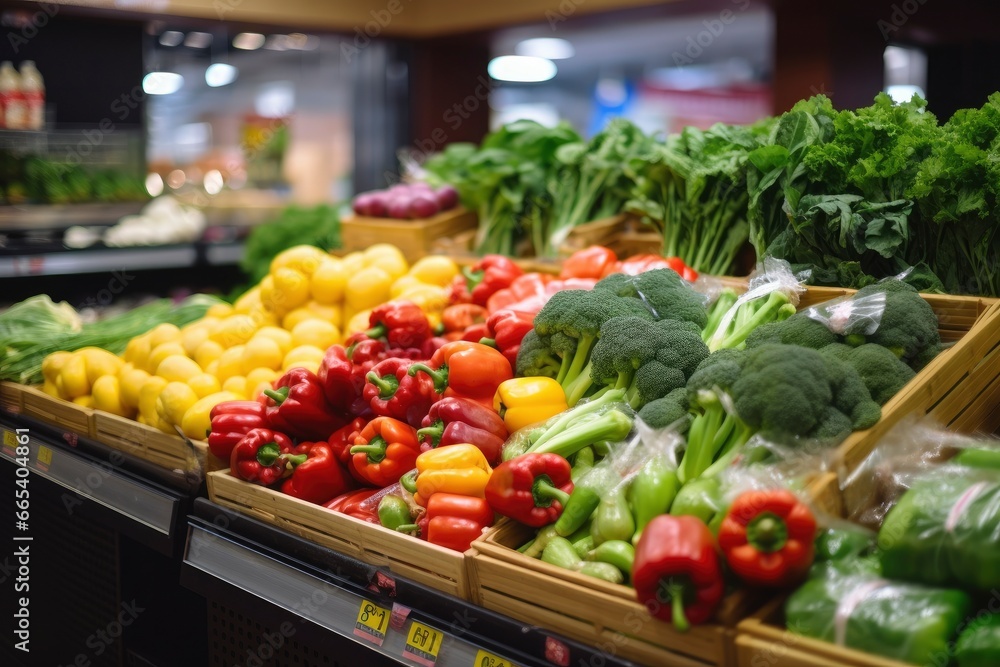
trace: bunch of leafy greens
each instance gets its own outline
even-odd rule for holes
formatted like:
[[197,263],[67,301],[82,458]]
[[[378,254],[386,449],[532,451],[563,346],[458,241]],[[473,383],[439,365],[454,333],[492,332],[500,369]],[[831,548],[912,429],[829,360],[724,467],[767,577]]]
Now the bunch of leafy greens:
[[757,137],[767,126],[745,127],[716,124],[705,132],[691,126],[667,138],[665,143],[652,145],[647,153],[632,165],[633,179],[627,209],[656,227],[664,235],[663,253],[668,256],[678,256],[697,271],[718,274],[728,273],[748,237],[747,210],[747,161],[749,152],[758,145]]
[[277,254],[286,249],[298,245],[314,245],[324,250],[328,250],[341,247],[340,220],[336,209],[328,204],[309,208],[292,206],[283,210],[277,219],[253,228],[246,241],[244,254],[240,265],[244,272],[248,274],[251,284],[256,284],[268,273],[271,261]]
[[467,143],[450,144],[445,150],[429,159],[423,166],[432,182],[451,184],[457,189],[465,206],[478,212],[480,224],[477,240],[477,252],[513,255],[516,242],[522,238],[533,238],[533,227],[544,226],[551,213],[552,202],[548,185],[555,180],[558,167],[557,152],[561,147],[582,142],[580,137],[566,122],[550,128],[530,120],[519,120],[504,126],[485,137],[479,148]]
[[563,145],[555,153],[557,164],[549,187],[552,203],[548,220],[542,219],[532,229],[534,246],[538,255],[555,256],[559,247],[574,227],[590,221],[604,219],[621,213],[636,176],[634,169],[642,164],[654,144],[654,140],[629,121],[620,118],[613,120],[588,142],[581,141]]
[[981,109],[960,110],[943,126],[941,139],[933,146],[931,153],[920,165],[908,193],[915,201],[919,215],[914,229],[911,260],[925,260],[932,266],[949,292],[1000,295],[1000,93],[994,93]]

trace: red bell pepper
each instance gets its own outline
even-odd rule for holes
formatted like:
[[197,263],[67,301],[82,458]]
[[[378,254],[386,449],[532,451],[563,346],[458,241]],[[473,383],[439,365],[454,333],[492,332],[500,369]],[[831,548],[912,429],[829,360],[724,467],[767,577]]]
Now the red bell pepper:
[[698,273],[693,269],[687,266],[681,258],[675,257],[666,257],[650,254],[643,254],[634,256],[621,261],[615,265],[607,267],[602,277],[615,273],[623,273],[627,275],[636,275],[656,269],[667,268],[676,271],[685,281],[694,282],[698,277]]
[[330,444],[326,442],[308,442],[299,444],[293,451],[296,456],[288,459],[295,465],[291,477],[284,482],[281,489],[283,493],[316,504],[322,504],[354,487],[353,481],[337,458]]
[[374,510],[366,507],[371,504],[364,502],[380,491],[380,489],[360,489],[339,496],[324,504],[324,507],[367,522],[378,524],[377,505]]
[[495,349],[478,343],[463,341],[455,341],[447,344],[434,353],[428,363],[414,363],[409,370],[409,374],[425,373],[432,379],[435,392],[446,397],[454,396],[468,398],[491,407],[494,395],[500,383],[514,376],[511,367],[505,357]]
[[485,322],[472,325],[463,331],[462,336],[460,340],[479,343],[483,339],[489,337],[489,329]]
[[594,245],[574,253],[564,261],[559,277],[560,279],[573,278],[591,278],[600,279],[609,266],[614,266],[618,261],[618,257],[614,251],[606,247],[598,245]]
[[210,412],[211,422],[211,430],[207,440],[211,453],[216,456],[228,460],[233,449],[246,433],[255,428],[267,428],[266,407],[260,401],[226,401],[216,405]]
[[317,376],[322,386],[325,397],[330,405],[353,413],[361,397],[364,384],[364,374],[360,373],[361,365],[355,363],[348,355],[347,348],[341,345],[332,345],[327,350],[319,367]]
[[443,310],[441,319],[445,332],[463,331],[474,324],[479,324],[485,322],[489,314],[486,308],[475,304],[467,303],[461,303],[448,306]]
[[353,445],[354,441],[370,420],[358,417],[332,434],[327,441],[332,448],[334,454],[340,463],[344,465],[354,479],[363,484],[368,484],[367,480],[358,473],[354,466],[353,457],[350,453],[350,449]]
[[496,292],[509,286],[516,278],[524,273],[510,258],[500,255],[487,255],[471,267],[464,268],[461,275],[457,276],[452,283],[450,296],[453,303],[472,303],[482,306],[486,306],[488,299]]
[[494,410],[474,401],[456,397],[447,397],[432,405],[417,434],[421,439],[421,449],[425,451],[432,448],[464,443],[472,444],[482,451],[484,456],[492,466],[500,462],[503,445],[508,435],[504,422]]
[[521,342],[526,334],[533,329],[533,316],[513,310],[504,309],[494,312],[487,321],[488,334],[478,342],[494,347],[500,351],[509,362],[512,369],[516,368],[516,361]]
[[709,528],[698,518],[689,516],[673,516],[664,514],[656,517],[646,525],[636,546],[632,572],[632,580],[638,601],[645,606],[651,615],[666,621],[672,621],[676,629],[683,632],[692,625],[708,621],[723,598],[724,583],[715,541]]
[[270,486],[284,477],[288,469],[289,459],[293,454],[293,442],[288,436],[282,433],[263,428],[249,430],[232,450],[230,458],[231,474],[246,481],[266,486]]
[[487,308],[491,313],[501,309],[507,308],[516,303],[521,302],[532,297],[544,297],[547,285],[554,280],[554,276],[532,272],[524,274],[518,277],[505,289],[500,290],[493,294],[487,302]]
[[385,303],[374,308],[369,318],[370,329],[363,333],[374,339],[385,339],[388,348],[420,348],[424,342],[433,336],[427,316],[416,304],[402,299]]
[[504,462],[494,469],[485,489],[485,498],[496,512],[532,527],[541,527],[551,524],[559,518],[573,488],[571,477],[571,467],[567,460],[557,454],[545,453],[529,453]]
[[332,433],[346,424],[348,420],[343,413],[334,409],[326,399],[322,384],[317,376],[307,369],[301,368],[292,368],[274,383],[273,388],[265,391],[268,419],[270,426],[298,438],[313,440],[327,439]]
[[798,583],[805,577],[813,560],[817,523],[812,511],[792,493],[786,490],[747,491],[735,499],[719,528],[718,539],[719,545],[731,570],[748,584],[777,587],[789,586]]
[[416,458],[421,453],[415,429],[401,421],[387,417],[376,417],[359,434],[350,450],[356,470],[369,483],[379,487],[385,487],[398,482],[401,476],[415,467]]
[[407,423],[414,427],[418,427],[437,398],[431,380],[425,375],[409,375],[408,371],[414,362],[409,359],[390,358],[377,363],[367,375],[363,391],[363,397],[368,403],[373,413],[378,416],[391,417]]
[[366,333],[360,332],[351,335],[345,343],[346,347],[346,356],[353,364],[357,365],[370,364],[371,366],[386,358],[386,347],[385,343],[379,340],[368,337]]
[[427,524],[421,532],[430,543],[461,552],[468,550],[472,542],[481,536],[483,529],[493,524],[494,512],[485,499],[456,494],[439,492],[434,494],[428,499],[425,513],[418,525]]

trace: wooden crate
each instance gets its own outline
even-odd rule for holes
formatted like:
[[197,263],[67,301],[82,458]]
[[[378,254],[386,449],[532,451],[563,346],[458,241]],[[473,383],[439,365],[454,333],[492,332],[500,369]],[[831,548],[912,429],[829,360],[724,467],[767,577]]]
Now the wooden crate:
[[613,584],[563,569],[519,553],[516,548],[532,537],[533,529],[505,520],[473,544],[472,575],[478,596],[475,602],[487,608],[559,633],[620,657],[650,665],[692,666],[697,665],[732,665],[734,660],[734,626],[751,612],[758,601],[745,591],[739,591],[725,598],[714,623],[696,626],[686,633],[677,632],[670,624],[651,617],[644,606],[637,602],[633,588]]
[[292,497],[271,489],[245,482],[232,476],[225,470],[207,474],[209,497],[213,502],[248,515],[294,534],[376,566],[385,568],[398,575],[435,589],[467,600],[472,598],[467,562],[473,551],[459,553]]
[[564,241],[559,245],[558,253],[561,258],[565,258],[578,251],[593,245],[612,246],[625,230],[627,218],[626,214],[621,214],[585,223],[572,228]]
[[380,243],[391,243],[400,249],[408,261],[412,262],[430,253],[436,239],[453,236],[470,229],[475,229],[477,222],[477,215],[472,211],[459,207],[424,220],[402,220],[356,216],[341,221],[341,234],[342,244],[344,252],[361,251],[372,245]]
[[[94,414],[94,426],[93,439],[110,447],[168,469],[189,471],[217,469],[223,462],[209,454],[207,444],[202,441],[193,441],[174,434],[169,434],[127,418],[96,410]],[[228,467],[227,461],[223,467]]]
[[82,437],[93,437],[93,428],[94,410],[82,407],[74,403],[53,397],[35,387],[3,381],[1,398],[4,409],[15,414],[21,414],[53,425]]

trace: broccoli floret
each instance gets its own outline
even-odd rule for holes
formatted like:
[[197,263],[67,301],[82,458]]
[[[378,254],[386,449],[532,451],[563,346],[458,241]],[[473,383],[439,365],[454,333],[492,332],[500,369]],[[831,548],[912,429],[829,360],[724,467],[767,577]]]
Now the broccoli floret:
[[705,327],[708,315],[702,296],[685,283],[676,272],[669,269],[656,269],[634,276],[619,274],[609,275],[597,283],[594,289],[638,301],[658,320],[669,319],[693,322],[701,329]]
[[850,419],[843,413],[831,406],[826,410],[817,426],[813,429],[812,436],[820,440],[835,442],[843,441],[854,429]]
[[[708,349],[701,340],[698,328],[691,323],[668,320],[653,322],[634,317],[616,317],[608,320],[601,328],[599,340],[594,346],[591,359],[590,378],[592,382],[627,390],[627,397],[633,408],[638,409],[643,403],[660,397],[684,384],[697,365],[708,356]],[[580,381],[567,394],[571,405],[583,395],[580,390]]]
[[527,333],[522,340],[516,362],[516,373],[519,377],[532,376],[542,376],[556,378],[560,369],[560,359],[556,357],[536,331],[532,330]]
[[556,376],[561,376],[564,389],[580,376],[589,360],[592,349],[600,333],[601,327],[609,318],[633,314],[625,301],[606,291],[586,290],[564,290],[554,294],[534,319],[535,329],[542,338],[553,337],[563,355],[562,362],[569,356],[569,342],[555,336],[561,334],[577,342],[565,372],[560,371]]
[[867,344],[854,348],[840,343],[825,347],[820,351],[825,355],[835,357],[850,364],[861,378],[874,401],[882,406],[915,376],[915,372],[907,365],[886,348],[876,344]]
[[938,327],[938,319],[932,308],[913,287],[899,280],[891,279],[859,289],[854,298],[855,300],[885,292],[885,305],[878,328],[873,334],[867,336],[860,332],[848,331],[847,343],[856,346],[866,343],[874,343],[887,348],[917,371],[942,348]]
[[752,349],[768,344],[791,344],[813,349],[820,349],[837,342],[838,338],[826,325],[809,317],[803,313],[798,313],[783,321],[772,323],[763,324],[750,333],[745,342],[746,349]]
[[769,344],[749,350],[740,376],[731,387],[737,413],[745,423],[769,439],[779,441],[830,433],[835,425],[845,423],[830,411],[839,411],[854,429],[867,427],[873,418],[877,421],[880,412],[857,373],[851,366],[831,355],[824,355],[815,350],[795,345]]
[[679,388],[662,397],[649,402],[640,409],[638,413],[639,418],[651,428],[659,429],[673,426],[677,432],[683,434],[688,430],[691,422],[691,415],[688,409],[685,388]]

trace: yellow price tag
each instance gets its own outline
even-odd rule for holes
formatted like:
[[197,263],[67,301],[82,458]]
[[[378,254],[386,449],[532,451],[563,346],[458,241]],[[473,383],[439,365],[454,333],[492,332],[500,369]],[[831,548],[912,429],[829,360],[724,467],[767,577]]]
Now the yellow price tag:
[[382,645],[385,639],[387,629],[389,624],[390,614],[389,610],[381,607],[365,599],[360,606],[353,634],[378,646]]
[[444,636],[442,632],[418,622],[414,621],[408,633],[403,656],[426,667],[434,667],[442,645]]
[[46,466],[51,465],[52,457],[52,451],[49,447],[45,446],[40,446],[38,451],[37,462]]
[[16,435],[12,431],[4,430],[3,437],[3,442],[4,446],[15,450],[18,444]]
[[473,667],[516,667],[513,663],[506,659],[505,659],[483,650],[478,650]]

